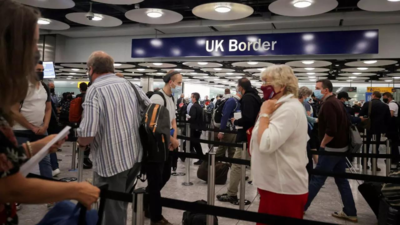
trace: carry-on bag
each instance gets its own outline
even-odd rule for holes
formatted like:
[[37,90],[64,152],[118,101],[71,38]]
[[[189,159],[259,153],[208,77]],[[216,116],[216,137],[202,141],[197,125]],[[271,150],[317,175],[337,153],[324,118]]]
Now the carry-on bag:
[[379,215],[379,210],[380,200],[382,195],[381,190],[383,185],[382,183],[372,182],[365,182],[359,186],[358,189],[359,191],[366,201],[378,219]]

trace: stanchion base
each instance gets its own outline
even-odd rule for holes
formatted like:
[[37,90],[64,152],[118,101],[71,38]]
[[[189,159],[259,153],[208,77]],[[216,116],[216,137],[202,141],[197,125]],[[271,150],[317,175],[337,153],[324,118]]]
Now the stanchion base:
[[67,171],[71,172],[75,172],[79,170],[77,169],[70,169]]
[[187,173],[180,172],[178,173],[173,173],[170,175],[175,176],[185,176],[186,174]]
[[183,182],[182,185],[185,186],[191,186],[194,184],[192,182],[186,183],[188,182]]

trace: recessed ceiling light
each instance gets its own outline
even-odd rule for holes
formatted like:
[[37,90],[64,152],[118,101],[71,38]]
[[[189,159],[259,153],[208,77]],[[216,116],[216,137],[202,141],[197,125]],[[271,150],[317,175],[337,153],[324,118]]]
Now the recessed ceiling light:
[[392,82],[392,80],[385,80],[385,82]]
[[400,77],[391,77],[394,79],[400,79]]
[[183,69],[177,69],[179,68],[173,70],[177,71],[181,71]]
[[316,69],[314,68],[304,68],[305,70],[309,70],[310,71]]
[[354,75],[359,75],[363,73],[361,73],[351,73]]
[[79,69],[73,68],[73,69],[70,70],[74,71],[79,71]]
[[377,60],[367,60],[363,62],[366,64],[373,64],[377,63]]
[[316,61],[310,60],[305,60],[307,61],[302,61],[302,63],[307,65],[312,64]]
[[219,71],[223,69],[221,68],[214,68],[214,70],[215,70]]
[[345,80],[348,82],[352,82],[354,80]]
[[209,63],[207,62],[199,62],[196,64],[203,65],[207,65]]
[[140,68],[136,69],[139,71],[144,71],[146,69]]
[[263,71],[266,69],[264,68],[259,68],[256,70]]
[[49,25],[51,22],[51,20],[49,19],[41,18],[36,22],[40,25]]
[[259,63],[257,62],[247,62],[247,64],[252,65],[257,65]]
[[148,17],[155,18],[159,18],[163,16],[163,14],[162,10],[158,9],[149,9],[146,13]]
[[233,73],[229,72],[227,73],[225,74],[227,75],[233,75]]
[[76,73],[70,73],[68,74],[75,75],[76,75]]
[[338,64],[334,65],[338,67],[340,65]]
[[314,76],[309,76],[309,78],[317,78]]
[[122,65],[123,64],[115,63],[114,62],[114,66],[117,67]]
[[99,14],[94,14],[94,16],[92,20],[95,21],[101,21],[103,19],[103,15]]
[[74,76],[68,76],[68,78],[72,78]]
[[387,0],[390,2],[400,2],[400,0]]
[[227,13],[231,11],[231,7],[229,3],[218,3],[214,8],[215,11],[219,13]]
[[158,66],[160,66],[164,64],[162,63],[153,63],[153,65]]
[[362,67],[360,67],[356,69],[360,70],[368,70],[368,68]]
[[317,80],[315,79],[311,79],[309,80],[315,82]]
[[307,75],[314,75],[316,73],[312,72],[308,72]]
[[69,77],[65,79],[70,80],[73,79]]
[[358,77],[356,77],[352,76],[354,77],[349,77],[350,79],[354,79]]
[[297,8],[306,8],[312,5],[312,1],[310,0],[297,0],[293,2],[293,6]]
[[159,72],[155,74],[159,75],[163,75],[163,73]]
[[189,73],[192,75],[196,75],[198,73],[194,72]]

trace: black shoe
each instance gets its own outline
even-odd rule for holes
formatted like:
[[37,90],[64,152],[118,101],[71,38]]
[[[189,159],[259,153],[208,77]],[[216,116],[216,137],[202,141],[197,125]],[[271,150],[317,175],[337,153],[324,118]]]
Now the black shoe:
[[195,165],[201,165],[202,164],[202,160],[198,160],[198,161],[193,164]]
[[94,166],[93,165],[92,161],[88,158],[84,158],[83,164],[83,168],[86,169],[90,169]]

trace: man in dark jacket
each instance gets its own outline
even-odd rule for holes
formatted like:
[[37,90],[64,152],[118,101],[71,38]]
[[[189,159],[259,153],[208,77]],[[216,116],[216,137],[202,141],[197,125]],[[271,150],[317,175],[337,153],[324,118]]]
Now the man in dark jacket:
[[[232,117],[232,121],[238,131],[236,139],[236,143],[243,143],[247,142],[247,136],[246,131],[250,128],[254,126],[262,104],[262,101],[258,94],[258,91],[252,87],[249,79],[245,78],[241,78],[238,82],[237,92],[242,95],[240,102],[240,107],[242,115],[240,119],[236,120]],[[241,178],[241,165],[237,164],[232,164],[230,172],[230,178],[227,193],[221,195],[217,195],[217,200],[225,202],[229,202],[236,205],[240,202],[237,196],[239,183]],[[236,149],[233,158],[237,158],[240,159],[242,154],[243,149],[240,147]],[[245,200],[246,205],[250,204],[250,201]],[[246,149],[247,157],[248,159],[249,156]]]
[[[374,91],[371,97],[371,101],[364,104],[359,115],[365,118],[369,117],[371,125],[369,130],[367,130],[367,149],[369,150],[370,143],[373,135],[376,135],[376,141],[379,143],[382,135],[387,133],[387,128],[389,127],[391,116],[389,106],[384,103],[380,100],[381,96],[381,93],[377,91]],[[369,106],[371,103],[371,112],[369,115]],[[380,144],[377,144],[376,149],[379,150],[379,146]],[[381,169],[377,167],[377,171],[381,171]],[[369,166],[366,168],[369,169]]]
[[[203,110],[198,101],[199,101],[200,97],[199,93],[192,93],[191,98],[193,104],[190,110],[189,115],[190,116],[189,120],[191,127],[191,138],[200,139],[201,133],[202,135],[203,117]],[[204,155],[202,149],[201,144],[198,142],[190,142],[190,149],[192,150],[194,149],[198,155],[202,156]],[[199,160],[193,164],[197,165],[200,165],[202,162],[202,160]]]
[[340,92],[337,96],[338,99],[343,103],[344,107],[346,110],[347,114],[350,119],[352,124],[357,124],[361,123],[364,118],[355,117],[353,109],[348,106],[348,102],[351,98],[349,96],[347,92]]

